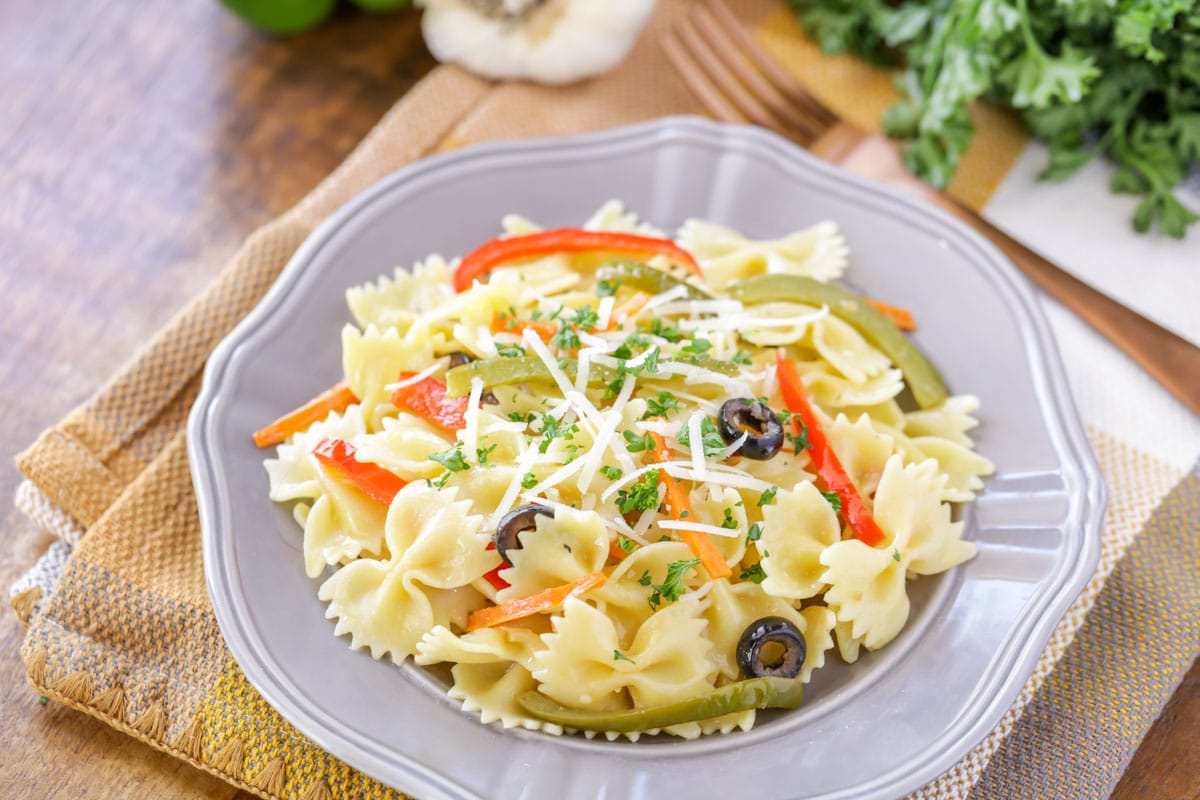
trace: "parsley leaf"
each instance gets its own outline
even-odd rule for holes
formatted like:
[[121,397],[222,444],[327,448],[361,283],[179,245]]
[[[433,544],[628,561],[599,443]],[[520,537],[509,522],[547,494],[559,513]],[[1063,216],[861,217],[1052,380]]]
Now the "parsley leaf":
[[759,541],[763,531],[761,523],[754,523],[749,529],[746,541],[748,544]]
[[617,467],[607,465],[603,465],[598,469],[607,479],[615,481],[620,479],[623,475],[623,470]]
[[842,501],[840,496],[836,492],[830,491],[822,491],[821,494],[830,504],[835,512],[840,513],[842,509]]
[[577,326],[564,321],[560,321],[558,331],[549,339],[551,344],[564,351],[569,350],[576,349],[581,345]]
[[653,436],[648,433],[640,436],[632,431],[626,430],[621,433],[627,444],[627,449],[631,452],[638,452],[654,450],[656,446]]
[[538,482],[536,475],[532,472],[526,472],[523,476],[521,482],[522,488],[528,490],[533,488]]
[[477,448],[477,461],[480,466],[488,464],[488,457],[497,447],[499,443],[494,443],[485,448]]
[[625,661],[631,663],[636,664],[636,661],[629,657],[623,654],[619,651],[614,649],[613,652],[613,661]]
[[680,408],[679,403],[675,396],[669,391],[659,390],[655,399],[647,399],[647,410],[641,419],[648,419],[654,417],[669,418],[670,411],[676,411]]
[[596,289],[596,293],[598,297],[607,297],[614,296],[617,292],[623,280],[619,279],[603,280],[598,281]]
[[734,518],[732,509],[728,508],[724,508],[724,518],[721,522],[720,527],[732,530],[736,530],[738,526],[738,522]]
[[646,511],[658,507],[660,503],[658,490],[659,474],[657,468],[644,473],[639,480],[627,487],[618,490],[616,500],[617,507],[623,514],[638,511]]
[[680,349],[680,353],[702,354],[711,349],[712,343],[708,339],[697,337],[689,341],[688,344]]
[[749,352],[740,350],[738,350],[732,358],[732,363],[743,365],[752,365],[752,361]]
[[666,340],[671,343],[678,343],[683,337],[682,332],[677,328],[664,323],[657,317],[652,320],[650,333]]
[[757,503],[758,507],[763,507],[773,502],[774,501],[779,488],[778,486],[771,486],[770,488],[761,493],[760,497]]
[[638,547],[637,543],[621,534],[618,533],[616,543],[618,549],[625,553],[631,553]]
[[598,313],[592,309],[590,305],[584,305],[576,311],[574,319],[575,324],[580,328],[587,330],[594,328],[599,319]]
[[526,356],[526,351],[523,346],[516,344],[500,344],[496,344],[498,356],[506,358],[511,358]]
[[[702,443],[704,457],[712,457],[725,450],[726,444],[710,417],[702,417],[701,423]],[[692,449],[690,438],[690,426],[683,425],[676,437],[678,442],[685,447]]]
[[652,582],[652,578],[648,570],[645,570],[638,580],[638,583],[643,586],[649,586]]
[[668,564],[665,579],[661,584],[651,584],[652,592],[649,599],[649,603],[652,609],[656,610],[664,602],[676,602],[682,594],[683,588],[682,582],[687,572],[700,564],[702,560],[696,559],[672,561]]
[[462,450],[463,445],[461,441],[450,448],[442,452],[430,454],[428,460],[434,461],[440,464],[451,472],[465,471],[470,469],[470,464],[465,460]]
[[760,562],[742,571],[739,576],[739,580],[748,580],[760,585],[767,576]]

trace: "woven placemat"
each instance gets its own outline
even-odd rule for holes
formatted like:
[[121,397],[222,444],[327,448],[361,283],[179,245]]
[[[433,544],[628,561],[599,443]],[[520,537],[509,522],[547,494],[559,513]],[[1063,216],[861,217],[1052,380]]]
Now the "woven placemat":
[[[43,434],[17,460],[26,478],[18,493],[17,505],[60,540],[12,590],[13,606],[29,628],[21,652],[35,689],[260,796],[271,798],[395,797],[399,795],[328,755],[301,736],[250,688],[221,639],[204,586],[196,505],[189,476],[183,429],[208,353],[258,301],[299,244],[325,216],[380,177],[431,153],[490,139],[580,132],[698,109],[659,51],[657,39],[687,0],[663,0],[641,42],[620,70],[581,85],[563,88],[489,84],[454,67],[439,67],[394,107],[341,167],[292,210],[253,234],[206,291],[179,314],[142,353],[93,398]],[[1200,648],[1200,536],[1200,472],[1125,443],[1119,431],[1088,430],[1111,490],[1100,569],[1060,625],[1019,699],[995,731],[960,763],[912,797],[983,798],[1106,797],[1142,737]],[[736,5],[762,42],[842,115],[869,128],[893,96],[889,76],[848,59],[827,59],[806,43],[781,3],[749,0]],[[982,108],[976,117],[981,132],[952,190],[969,204],[981,208],[1020,154],[1026,140],[1007,116]]]

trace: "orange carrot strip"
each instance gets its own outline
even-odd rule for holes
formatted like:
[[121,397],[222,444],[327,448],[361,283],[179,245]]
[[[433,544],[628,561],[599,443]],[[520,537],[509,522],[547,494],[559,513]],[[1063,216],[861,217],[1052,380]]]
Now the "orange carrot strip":
[[530,320],[520,320],[508,317],[505,312],[497,312],[493,318],[491,329],[492,333],[509,332],[520,335],[527,329],[534,331],[539,338],[547,342],[556,334],[557,330],[555,326]]
[[[696,557],[701,559],[702,565],[713,579],[731,577],[732,572],[723,556],[706,533],[696,531],[678,530],[678,534]],[[687,492],[678,482],[663,469],[659,469],[659,481],[666,488],[665,501],[668,510],[676,521],[695,521],[696,517]],[[655,442],[654,459],[660,463],[669,460],[669,454],[664,439],[658,434],[651,431],[650,435]]]
[[326,417],[330,412],[341,411],[358,400],[345,380],[337,384],[300,407],[281,417],[253,434],[254,443],[260,448],[281,443],[293,434]]
[[569,598],[581,595],[604,584],[606,577],[603,573],[593,573],[568,584],[551,588],[522,599],[501,605],[487,607],[471,613],[468,618],[466,628],[468,632],[481,628],[491,627],[553,609],[565,602]]
[[619,307],[615,308],[604,331],[613,330],[621,323],[631,318],[641,310],[651,298],[648,294],[638,291],[623,302]]
[[899,329],[906,331],[915,331],[917,327],[916,323],[911,311],[903,308],[890,305],[881,301],[868,298],[866,302],[892,321]]

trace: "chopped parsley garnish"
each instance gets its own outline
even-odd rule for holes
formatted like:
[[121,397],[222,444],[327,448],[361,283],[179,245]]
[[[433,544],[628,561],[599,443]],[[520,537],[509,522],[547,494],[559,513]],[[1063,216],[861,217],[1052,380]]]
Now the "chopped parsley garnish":
[[649,586],[652,582],[652,578],[648,570],[645,570],[642,575],[638,580],[638,583],[643,586]]
[[430,454],[427,459],[437,462],[451,472],[456,472],[470,469],[470,465],[463,456],[462,447],[462,442],[460,441],[447,450],[437,453]]
[[761,561],[749,568],[743,570],[739,576],[739,580],[748,580],[760,585],[767,576],[762,566]]
[[574,322],[579,328],[586,329],[590,329],[594,328],[599,318],[598,313],[592,309],[590,305],[584,305],[575,312]]
[[580,445],[576,444],[570,444],[566,446],[567,454],[567,458],[564,463],[570,463],[576,459],[579,453],[584,448]]
[[526,355],[526,351],[523,346],[516,344],[497,344],[497,352],[500,357],[509,358],[521,357]]
[[526,424],[530,424],[534,422],[537,416],[532,412],[523,413],[518,411],[513,411],[508,413],[508,420],[516,422],[525,422]]
[[623,514],[638,511],[646,511],[658,507],[660,503],[658,492],[659,472],[655,469],[647,472],[636,482],[618,491],[616,499],[617,506]]
[[623,470],[618,467],[607,465],[603,465],[598,469],[607,479],[615,481],[620,479],[623,475]]
[[613,652],[613,661],[624,661],[635,664],[637,663],[634,660],[623,654],[619,651],[614,649]]
[[617,292],[622,282],[621,278],[612,280],[601,280],[597,283],[596,292],[597,296],[602,297],[607,297],[614,296]]
[[550,338],[550,343],[562,350],[567,350],[576,349],[580,346],[580,342],[577,326],[563,321],[559,323],[559,330]]
[[652,592],[649,598],[649,603],[652,609],[656,610],[664,602],[673,602],[679,599],[683,591],[682,581],[687,572],[700,564],[701,560],[697,558],[695,559],[675,561],[668,563],[665,580],[660,584],[651,584]]
[[532,472],[527,472],[522,476],[521,484],[522,488],[528,490],[533,488],[538,482],[536,475]]
[[678,343],[683,337],[682,332],[677,328],[663,323],[660,318],[653,318],[650,330],[651,334],[662,338],[672,343]]
[[842,501],[840,497],[836,492],[830,491],[822,491],[821,494],[833,508],[834,511],[840,513],[842,509]]
[[750,527],[746,540],[748,544],[759,541],[761,537],[763,530],[761,523],[755,523]]
[[647,400],[647,410],[641,419],[647,419],[653,417],[661,417],[665,419],[669,417],[670,411],[679,411],[679,405],[678,401],[672,393],[664,390],[659,390],[656,398]]
[[732,362],[736,364],[747,365],[752,365],[752,363],[749,352],[740,350],[738,350],[732,358]]
[[[727,446],[711,418],[706,416],[701,421],[702,445],[704,457],[712,457],[722,452]],[[690,426],[684,425],[676,436],[677,441],[682,445],[691,449],[690,434]]]
[[893,548],[892,559],[899,563],[901,560],[901,556],[898,549]]
[[787,433],[785,424],[785,437],[794,445],[794,454],[798,455],[804,449],[808,448],[810,444],[808,440],[808,432],[807,427],[800,419],[789,413],[789,415],[795,422],[799,429],[797,433]]
[[665,542],[672,541],[672,537],[670,535],[664,534],[660,536],[658,542]]
[[621,433],[627,444],[627,447],[630,452],[638,452],[651,450],[655,449],[656,445],[653,436],[648,433],[640,436],[632,431],[627,430]]
[[638,547],[637,543],[621,534],[617,535],[616,545],[623,553],[631,553]]
[[488,456],[498,447],[498,443],[494,443],[485,448],[477,448],[477,460],[480,465],[484,465],[488,463]]
[[703,354],[713,347],[711,341],[701,337],[697,337],[692,339],[689,343],[680,349],[680,353]]
[[577,424],[569,424],[555,418],[549,413],[543,413],[541,419],[541,434],[543,438],[539,444],[539,453],[545,454],[553,441],[560,437],[566,440],[573,440],[573,435],[579,429]]
[[779,486],[772,486],[761,494],[757,503],[758,507],[763,507],[773,502],[778,491]]
[[734,518],[732,509],[728,508],[724,508],[724,518],[720,524],[720,527],[732,530],[736,530],[738,526],[738,522]]
[[444,488],[444,487],[453,473],[450,471],[445,471],[442,475],[435,479],[427,479],[427,485],[432,488],[439,489]]

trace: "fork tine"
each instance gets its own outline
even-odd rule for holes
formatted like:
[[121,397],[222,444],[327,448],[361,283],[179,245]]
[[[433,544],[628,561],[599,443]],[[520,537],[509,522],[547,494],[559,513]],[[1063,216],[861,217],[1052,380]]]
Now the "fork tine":
[[799,109],[795,101],[787,97],[759,71],[744,49],[726,33],[721,24],[708,8],[697,5],[691,16],[696,29],[703,38],[709,50],[729,69],[754,97],[780,121],[795,128],[810,142],[818,138],[833,124]]
[[706,0],[703,7],[713,15],[719,28],[737,42],[741,50],[782,94],[797,104],[804,106],[822,129],[830,128],[840,121],[836,114],[809,93],[805,87],[768,55],[732,11],[720,0]]
[[689,52],[694,63],[699,65],[700,70],[738,112],[752,123],[770,129],[779,127],[779,122],[757,96],[740,83],[732,72],[723,62],[714,63],[715,59],[711,58],[712,48],[695,26],[694,20],[689,17],[679,22],[675,29],[678,42]]
[[746,118],[729,103],[718,89],[704,77],[704,72],[688,50],[678,38],[674,31],[670,31],[661,42],[665,55],[687,87],[713,117],[722,122],[737,124],[743,124],[747,122]]

